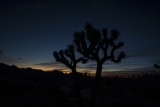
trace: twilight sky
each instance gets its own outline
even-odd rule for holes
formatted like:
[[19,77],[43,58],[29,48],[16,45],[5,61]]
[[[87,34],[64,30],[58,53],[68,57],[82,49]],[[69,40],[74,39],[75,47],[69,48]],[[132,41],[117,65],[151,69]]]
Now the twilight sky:
[[[73,39],[73,33],[76,31],[80,31],[84,30],[85,24],[86,22],[90,22],[96,28],[100,29],[107,28],[110,34],[110,30],[115,29],[119,30],[121,34],[117,42],[124,42],[124,46],[117,51],[117,53],[123,50],[127,55],[126,59],[122,60],[121,64],[115,64],[109,61],[106,62],[103,66],[103,74],[119,73],[123,74],[128,73],[146,71],[153,70],[153,66],[155,63],[159,63],[160,59],[160,16],[160,0],[52,0],[1,0],[0,3],[0,62],[5,63],[9,65],[15,65],[19,67],[31,67],[37,69],[49,70],[58,69],[64,71],[70,70],[62,64],[56,63],[54,58],[52,54],[54,51],[58,51],[67,47],[67,44],[71,44]],[[77,70],[81,72],[95,72],[96,62],[91,61],[87,64],[78,64]]]

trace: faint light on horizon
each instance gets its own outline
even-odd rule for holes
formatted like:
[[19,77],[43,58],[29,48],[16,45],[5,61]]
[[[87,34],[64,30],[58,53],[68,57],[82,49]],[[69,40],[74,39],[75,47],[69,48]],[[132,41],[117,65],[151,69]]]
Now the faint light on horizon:
[[70,74],[72,72],[66,71],[61,72],[65,74]]

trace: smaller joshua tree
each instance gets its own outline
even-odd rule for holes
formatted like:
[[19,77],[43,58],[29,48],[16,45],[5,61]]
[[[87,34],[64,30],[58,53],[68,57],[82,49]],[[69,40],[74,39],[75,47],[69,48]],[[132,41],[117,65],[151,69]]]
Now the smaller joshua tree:
[[70,68],[73,74],[74,81],[76,90],[77,97],[79,101],[80,106],[84,106],[84,104],[81,93],[80,94],[80,89],[79,89],[77,76],[76,67],[77,63],[81,62],[83,63],[87,63],[87,59],[85,59],[82,57],[81,57],[77,59],[76,58],[75,56],[74,45],[68,45],[68,48],[65,50],[61,50],[58,52],[55,51],[53,54],[54,58],[55,56],[56,62],[60,62],[64,64],[69,68]]

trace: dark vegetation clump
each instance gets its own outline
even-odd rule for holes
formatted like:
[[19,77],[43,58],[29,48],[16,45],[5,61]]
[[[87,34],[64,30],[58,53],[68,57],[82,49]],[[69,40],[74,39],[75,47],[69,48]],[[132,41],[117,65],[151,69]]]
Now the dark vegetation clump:
[[[76,94],[76,89],[74,84],[73,79],[72,73],[68,74],[64,74],[57,70],[50,72],[45,72],[41,70],[37,70],[30,68],[18,68],[15,66],[9,66],[0,62],[0,107],[66,107],[64,106],[71,107],[79,107],[78,100]],[[107,77],[103,77],[100,86],[100,90],[96,102],[97,107],[160,107],[160,100],[159,98],[160,94],[159,90],[160,90],[160,73],[151,73],[146,73],[136,77],[130,76],[132,77],[121,77],[117,76]],[[94,79],[94,77],[89,76],[77,72],[77,76],[79,79],[79,84],[83,99],[85,104],[89,103],[89,98]]]

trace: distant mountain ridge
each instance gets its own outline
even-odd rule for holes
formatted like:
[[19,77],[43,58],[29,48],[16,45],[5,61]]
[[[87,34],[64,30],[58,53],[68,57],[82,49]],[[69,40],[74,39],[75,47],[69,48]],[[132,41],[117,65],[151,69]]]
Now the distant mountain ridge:
[[[45,72],[45,71],[38,69],[34,69],[30,67],[24,68],[18,68],[18,67],[14,65],[10,65],[12,66],[2,63],[0,63],[0,70],[4,70],[2,71],[6,70],[4,71],[9,70],[13,70],[11,71],[16,70],[25,70],[32,71],[30,70],[37,71],[41,71]],[[56,70],[52,70],[56,72],[60,72],[62,71]],[[51,70],[50,72],[52,72]]]

